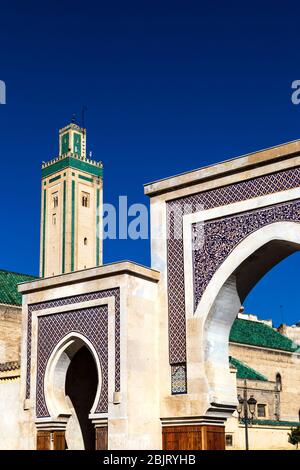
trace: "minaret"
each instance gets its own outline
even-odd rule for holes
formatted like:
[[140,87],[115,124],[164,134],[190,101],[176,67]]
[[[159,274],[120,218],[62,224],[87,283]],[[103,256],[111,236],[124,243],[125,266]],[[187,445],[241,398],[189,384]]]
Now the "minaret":
[[40,277],[47,277],[102,265],[102,234],[103,174],[103,166],[101,162],[97,162],[86,158],[86,129],[79,127],[75,122],[59,130],[59,156],[52,160],[42,165],[42,188],[40,266]]

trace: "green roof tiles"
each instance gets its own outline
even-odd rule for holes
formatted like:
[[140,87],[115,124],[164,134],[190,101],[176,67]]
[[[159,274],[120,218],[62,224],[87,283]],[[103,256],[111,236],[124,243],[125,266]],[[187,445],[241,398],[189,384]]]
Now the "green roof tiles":
[[229,356],[229,360],[230,364],[234,366],[237,370],[237,378],[240,379],[247,379],[261,381],[265,381],[269,380],[266,377],[242,362],[236,359],[231,356]]
[[300,426],[300,422],[292,421],[282,421],[270,420],[254,419],[252,422],[252,424],[257,425],[281,426],[296,427]]
[[244,344],[292,352],[300,352],[300,347],[293,342],[293,341],[279,333],[269,326],[263,323],[241,319],[236,319],[233,324],[230,333],[229,341],[231,342]]
[[32,280],[36,279],[36,277],[28,275],[16,273],[4,270],[0,270],[0,304],[18,305],[18,306],[22,305],[22,296],[18,292],[17,285],[22,282],[28,282]]

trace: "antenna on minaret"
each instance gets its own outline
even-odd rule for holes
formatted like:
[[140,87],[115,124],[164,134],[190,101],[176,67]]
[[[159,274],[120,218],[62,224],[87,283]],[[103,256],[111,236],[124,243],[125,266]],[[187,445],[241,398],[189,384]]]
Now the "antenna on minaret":
[[88,109],[87,106],[83,105],[81,115],[81,127],[84,128],[85,128],[85,117],[87,109]]
[[71,122],[74,123],[75,123],[76,119],[76,114],[74,113],[72,114],[72,118]]

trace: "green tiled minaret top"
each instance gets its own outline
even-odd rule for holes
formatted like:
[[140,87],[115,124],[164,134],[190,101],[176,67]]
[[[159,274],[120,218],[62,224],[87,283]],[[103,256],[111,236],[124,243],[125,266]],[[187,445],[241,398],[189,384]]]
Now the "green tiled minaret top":
[[43,162],[42,167],[42,177],[45,178],[52,174],[69,167],[83,171],[95,176],[102,177],[103,175],[103,165],[101,161],[97,161],[86,157],[86,129],[81,127],[74,123],[72,123],[59,130],[59,156],[47,162]]

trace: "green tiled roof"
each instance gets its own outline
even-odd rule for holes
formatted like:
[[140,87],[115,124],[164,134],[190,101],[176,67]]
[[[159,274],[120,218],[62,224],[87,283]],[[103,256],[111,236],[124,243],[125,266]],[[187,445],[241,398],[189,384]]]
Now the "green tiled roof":
[[36,277],[28,275],[22,274],[17,273],[4,270],[0,270],[0,304],[18,305],[22,305],[22,296],[18,292],[17,285],[22,282],[30,281],[36,279]]
[[266,377],[255,370],[248,366],[244,363],[231,356],[229,356],[229,360],[230,364],[234,366],[237,370],[237,378],[240,379],[246,379],[262,381],[266,381],[268,380]]
[[300,426],[300,422],[286,421],[267,420],[255,419],[254,419],[252,423],[256,425],[262,425],[279,426],[283,426],[296,427]]
[[286,351],[293,352],[297,351],[300,352],[300,347],[293,342],[293,341],[279,333],[269,326],[263,323],[241,319],[236,319],[233,324],[231,329],[229,341],[232,342],[245,344]]

